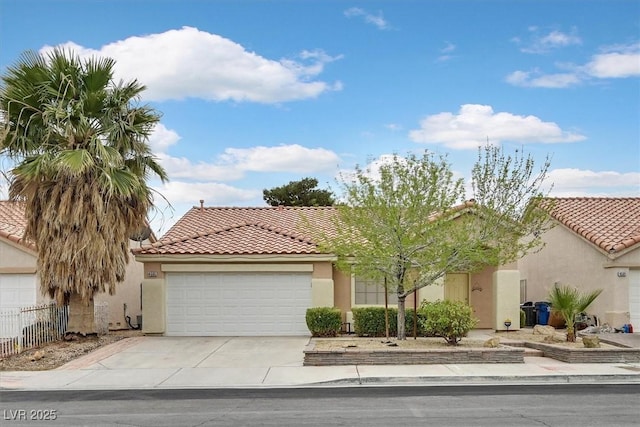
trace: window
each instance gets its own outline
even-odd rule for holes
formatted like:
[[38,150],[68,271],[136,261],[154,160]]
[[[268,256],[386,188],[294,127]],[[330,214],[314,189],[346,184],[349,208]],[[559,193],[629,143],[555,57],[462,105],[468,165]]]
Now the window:
[[527,280],[525,279],[521,279],[520,282],[520,302],[521,304],[527,301]]
[[[383,282],[362,279],[355,277],[355,299],[354,301],[355,305],[384,305],[384,286]],[[392,291],[388,293],[388,304],[397,304],[397,294]]]

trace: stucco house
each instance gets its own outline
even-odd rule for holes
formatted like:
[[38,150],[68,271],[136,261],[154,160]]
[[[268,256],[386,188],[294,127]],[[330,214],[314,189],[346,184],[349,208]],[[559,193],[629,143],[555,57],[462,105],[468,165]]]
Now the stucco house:
[[578,198],[553,198],[550,209],[551,219],[557,225],[544,234],[545,247],[537,253],[531,253],[519,260],[518,265],[521,274],[523,299],[531,301],[546,301],[550,289],[556,284],[573,285],[586,292],[600,288],[604,290],[587,312],[598,317],[600,322],[618,328],[629,322],[640,329],[640,198],[591,198],[583,197]]
[[[23,238],[26,224],[23,205],[19,203],[6,201],[0,201],[0,311],[11,308],[30,306],[48,302],[50,297],[41,294],[36,272],[37,264],[37,254],[35,244]],[[115,295],[97,294],[94,300],[97,304],[107,303],[109,310],[109,329],[125,329],[129,328],[125,315],[131,318],[132,325],[136,326],[137,316],[141,314],[141,284],[143,277],[143,266],[131,257],[127,268],[125,281],[119,284]],[[132,248],[140,245],[139,242],[131,241]]]
[[[328,231],[332,225],[331,217],[336,211],[331,207],[206,207],[202,204],[189,210],[158,242],[134,250],[136,260],[144,264],[143,299],[143,332],[168,335],[232,336],[241,335],[309,335],[304,318],[307,307],[332,306],[342,310],[344,323],[350,323],[352,307],[384,304],[384,289],[382,284],[368,283],[360,278],[336,269],[333,255],[320,252],[303,225],[305,219],[315,226]],[[517,329],[519,317],[519,275],[511,265],[499,269],[489,267],[479,273],[451,272],[440,284],[421,288],[416,301],[446,299],[462,300],[471,304],[482,328],[504,329],[504,318],[514,319],[511,329]],[[407,297],[407,307],[413,307],[413,297]]]

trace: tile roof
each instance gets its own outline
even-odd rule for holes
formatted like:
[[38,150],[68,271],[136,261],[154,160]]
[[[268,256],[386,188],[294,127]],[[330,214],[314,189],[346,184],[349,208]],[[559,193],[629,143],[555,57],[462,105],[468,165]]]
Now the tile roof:
[[192,207],[158,242],[133,250],[137,254],[256,254],[319,254],[310,234],[304,227],[305,219],[318,228],[326,232],[332,232],[332,218],[336,210],[331,207]]
[[35,250],[35,246],[32,242],[23,239],[25,233],[26,223],[24,204],[19,202],[4,201],[0,201],[0,238],[4,238],[10,241],[32,250]]
[[612,198],[580,197],[576,198],[550,198],[553,204],[550,212],[551,216],[562,224],[608,253],[613,254],[634,247],[640,247],[640,197]]

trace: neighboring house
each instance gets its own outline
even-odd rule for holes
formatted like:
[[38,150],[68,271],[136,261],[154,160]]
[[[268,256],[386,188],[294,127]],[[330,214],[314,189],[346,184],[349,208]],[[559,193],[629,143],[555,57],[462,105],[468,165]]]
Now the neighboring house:
[[[36,272],[37,264],[37,252],[34,243],[23,239],[26,223],[23,205],[19,203],[6,201],[0,201],[0,311],[9,308],[21,307],[44,303],[50,301],[49,297],[40,293],[39,283]],[[93,300],[97,303],[106,302],[109,306],[109,329],[125,329],[129,327],[124,315],[130,316],[132,325],[136,326],[137,316],[141,314],[141,284],[143,277],[143,266],[131,257],[130,262],[127,268],[125,281],[117,286],[117,291],[115,295],[97,294]],[[139,242],[131,241],[132,247],[139,246]]]
[[[145,279],[143,283],[143,332],[170,335],[232,336],[237,335],[305,335],[309,333],[305,321],[306,308],[320,306],[334,306],[341,309],[345,323],[351,322],[352,307],[384,304],[384,287],[380,284],[372,284],[335,269],[333,255],[319,252],[309,233],[305,231],[303,217],[319,229],[330,230],[335,209],[331,207],[279,207],[245,208],[205,207],[193,207],[157,243],[134,250],[136,260],[144,263]],[[480,321],[477,327],[503,329],[504,318],[519,319],[519,275],[513,270],[498,270],[492,267],[478,273],[457,272],[447,276],[440,285],[428,286],[420,290],[416,300],[456,299],[470,303]],[[409,295],[406,306],[412,307],[414,298]]]
[[629,322],[640,329],[640,198],[631,198],[552,198],[551,218],[557,225],[542,236],[547,245],[540,252],[527,255],[518,262],[522,283],[523,299],[531,301],[546,301],[550,290],[556,284],[574,285],[584,292],[602,288],[604,291],[587,311],[598,317],[601,322],[618,328]]

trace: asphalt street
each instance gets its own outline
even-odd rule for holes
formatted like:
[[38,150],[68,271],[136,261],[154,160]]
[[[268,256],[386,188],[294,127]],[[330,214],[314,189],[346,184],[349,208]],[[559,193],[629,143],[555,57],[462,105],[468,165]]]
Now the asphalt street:
[[43,425],[88,426],[291,426],[310,425],[387,426],[391,425],[484,426],[637,426],[639,417],[638,411],[640,384],[594,385],[463,386],[325,387],[303,388],[240,389],[105,390],[99,391],[1,391],[2,426]]

